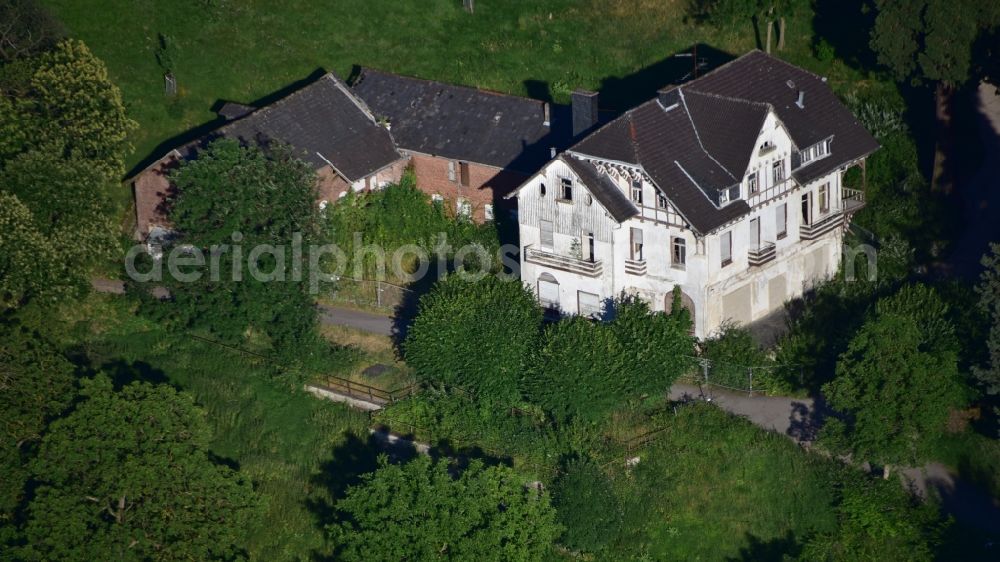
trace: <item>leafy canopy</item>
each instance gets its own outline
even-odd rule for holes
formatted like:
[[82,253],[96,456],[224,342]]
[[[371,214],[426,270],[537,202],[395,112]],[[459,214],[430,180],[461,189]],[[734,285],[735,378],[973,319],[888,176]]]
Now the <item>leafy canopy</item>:
[[420,456],[404,465],[390,465],[383,456],[380,461],[380,468],[364,477],[363,483],[349,489],[345,498],[335,505],[341,515],[340,522],[330,527],[331,537],[337,546],[337,560],[363,562],[421,560],[539,561],[551,559],[553,542],[561,531],[547,493],[531,489],[509,468],[502,466],[485,467],[481,461],[474,461],[457,476],[453,477],[446,462]]
[[529,364],[531,354],[536,344],[543,315],[532,294],[518,281],[509,281],[490,275],[477,282],[464,280],[458,273],[443,278],[421,300],[418,314],[409,330],[404,346],[407,363],[415,369],[419,377],[432,384],[456,385],[493,399],[518,401],[518,381]]
[[975,0],[954,0],[950,2],[935,0],[876,0],[877,14],[871,34],[871,45],[880,63],[888,67],[898,80],[941,82],[956,86],[971,77],[973,45],[981,31],[997,23],[1000,13],[994,3]]
[[[222,339],[237,340],[254,331],[265,334],[279,352],[297,355],[296,346],[315,343],[317,318],[309,286],[310,271],[307,263],[296,262],[294,246],[299,235],[303,259],[308,260],[309,246],[321,243],[318,208],[315,203],[315,176],[311,169],[283,147],[275,147],[267,152],[257,146],[242,146],[234,140],[224,139],[214,142],[194,160],[185,163],[172,177],[178,192],[171,216],[180,235],[180,242],[203,250],[206,267],[197,271],[180,268],[197,279],[187,281],[164,275],[174,300],[167,312],[182,325],[209,329]],[[274,247],[250,261],[251,252],[265,245]],[[216,276],[210,270],[212,253],[219,255]],[[265,277],[257,278],[249,270],[254,264]]]
[[675,306],[672,313],[650,312],[648,305],[636,297],[622,296],[612,305],[614,319],[608,322],[596,322],[577,316],[562,320],[545,328],[538,351],[522,380],[523,393],[532,401],[544,407],[558,419],[564,421],[576,418],[596,423],[624,401],[644,394],[665,391],[689,365],[689,358],[693,353],[693,340],[690,336],[690,319],[684,307]]
[[0,481],[0,527],[14,519],[15,511],[24,497],[24,485],[29,477],[27,463],[33,457],[46,425],[69,406],[75,396],[74,366],[63,357],[53,345],[38,333],[14,321],[0,321],[0,471],[5,475]]
[[133,383],[116,392],[108,378],[100,375],[83,386],[84,401],[69,415],[52,423],[30,468],[38,486],[29,507],[25,532],[27,544],[18,554],[25,560],[101,560],[109,558],[136,560],[229,560],[241,558],[242,534],[256,513],[257,499],[249,482],[234,470],[213,460],[208,453],[209,430],[204,412],[195,406],[193,398],[164,385]]
[[963,405],[965,390],[958,376],[957,355],[954,350],[928,345],[926,334],[913,316],[901,314],[883,313],[866,322],[840,359],[834,380],[824,385],[823,391],[833,409],[849,414],[850,421],[830,420],[823,430],[830,443],[845,447],[862,458],[890,464],[915,464],[926,454],[925,443],[944,434],[949,411]]
[[0,85],[3,94],[17,94],[0,113],[0,132],[5,140],[0,142],[0,161],[26,151],[44,151],[63,158],[83,160],[107,181],[118,181],[125,172],[124,159],[131,150],[127,135],[138,126],[126,114],[120,90],[109,79],[106,66],[80,40],[63,40],[53,50],[10,64],[15,68],[5,68]]

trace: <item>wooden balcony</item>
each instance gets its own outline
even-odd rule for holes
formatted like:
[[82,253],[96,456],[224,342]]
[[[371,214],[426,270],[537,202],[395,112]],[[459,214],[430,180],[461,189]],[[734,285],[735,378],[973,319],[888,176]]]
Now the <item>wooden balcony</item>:
[[632,275],[641,276],[646,275],[647,271],[647,261],[643,259],[634,260],[636,259],[625,258],[625,272]]
[[815,240],[832,231],[843,224],[844,216],[842,212],[832,212],[832,213],[808,225],[801,225],[800,230],[800,238],[803,240]]
[[748,253],[748,262],[751,267],[760,266],[775,259],[776,255],[776,245],[772,242],[763,242],[756,248],[751,248]]
[[544,251],[529,245],[524,248],[524,258],[526,262],[532,263],[589,277],[597,277],[601,275],[603,268],[601,261],[596,261],[586,260],[554,253],[550,251]]
[[865,195],[864,191],[845,187],[843,188],[842,209],[845,214],[850,215],[859,210],[865,206]]

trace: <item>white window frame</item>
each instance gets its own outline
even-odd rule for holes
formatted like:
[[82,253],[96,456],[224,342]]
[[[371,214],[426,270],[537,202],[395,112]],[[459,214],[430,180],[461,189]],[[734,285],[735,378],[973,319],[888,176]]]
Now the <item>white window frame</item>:
[[759,185],[757,172],[753,172],[747,176],[748,193],[752,195],[758,193],[759,189]]
[[631,183],[631,198],[633,202],[641,206],[643,203],[643,186],[641,180],[633,180]]
[[676,236],[672,237],[671,246],[671,267],[678,269],[686,269],[686,240],[682,237]]
[[732,231],[726,231],[721,234],[719,239],[720,241],[720,250],[721,266],[724,267],[729,265],[733,262],[732,251]]
[[493,221],[495,217],[494,216],[494,208],[493,204],[484,204],[484,216],[485,220],[489,221]]
[[782,239],[787,236],[787,203],[782,203],[776,207],[775,215],[776,225],[776,239]]

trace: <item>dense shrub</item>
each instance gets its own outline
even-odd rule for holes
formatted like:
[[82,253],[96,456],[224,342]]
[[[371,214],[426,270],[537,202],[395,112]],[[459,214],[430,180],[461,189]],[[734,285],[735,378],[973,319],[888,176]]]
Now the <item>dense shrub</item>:
[[694,340],[690,335],[691,323],[688,311],[679,305],[673,307],[671,314],[650,311],[648,303],[636,297],[624,296],[614,302],[614,318],[609,327],[618,344],[618,349],[623,357],[623,370],[620,374],[623,380],[626,392],[630,395],[649,394],[663,391],[671,386],[678,376],[691,366]]
[[551,325],[545,330],[537,357],[523,379],[523,390],[528,399],[543,406],[559,420],[566,421],[576,418],[596,423],[613,409],[629,399],[656,392],[665,392],[690,364],[694,341],[689,334],[690,319],[686,311],[679,307],[674,307],[675,313],[650,312],[647,304],[634,297],[623,296],[615,301],[610,322],[598,323],[575,316]]
[[598,421],[618,405],[625,394],[626,382],[621,376],[625,362],[617,339],[608,326],[575,316],[549,326],[545,330],[538,355],[523,379],[524,394],[532,401],[542,406],[557,419],[563,421],[578,418],[593,422]]
[[608,477],[595,463],[587,459],[575,458],[566,462],[562,475],[552,484],[552,498],[557,511],[559,523],[565,528],[561,540],[564,545],[571,549],[591,552],[599,551],[614,540],[618,533],[622,520],[621,507]]
[[725,323],[713,337],[702,342],[703,356],[711,361],[709,376],[709,382],[740,389],[748,389],[750,382],[750,370],[753,369],[754,387],[762,389],[779,384],[772,378],[775,363],[754,339],[748,329],[731,323]]
[[[453,257],[457,249],[470,245],[478,245],[492,258],[496,256],[499,245],[494,223],[476,224],[466,219],[452,216],[442,205],[431,202],[427,194],[417,189],[413,173],[406,173],[398,184],[390,185],[381,190],[363,193],[350,193],[327,210],[327,228],[333,241],[345,254],[347,261],[344,275],[367,279],[392,273],[392,255],[403,246],[415,246],[433,258],[430,267],[436,267],[439,256],[447,260]],[[380,248],[386,255],[385,271],[381,271],[376,252],[361,251],[361,247],[369,245]],[[500,266],[496,263],[486,264],[472,263],[479,257],[473,252],[465,264],[476,270],[483,264],[493,271]],[[415,265],[411,252],[407,257],[411,261],[403,263],[407,275],[414,273]],[[449,245],[446,250],[441,244],[445,242]]]
[[403,465],[389,465],[384,460],[376,471],[365,476],[362,484],[350,488],[345,498],[335,505],[343,516],[331,529],[332,538],[338,546],[337,559],[348,561],[382,561],[446,559],[492,561],[538,561],[551,559],[553,543],[560,530],[547,493],[533,490],[509,468],[504,466],[485,467],[480,461],[474,461],[455,478],[446,460],[434,461],[422,455]]
[[418,315],[409,330],[404,346],[405,358],[423,381],[433,384],[457,385],[480,395],[502,401],[515,401],[519,399],[518,380],[529,363],[529,356],[536,343],[542,318],[541,310],[534,298],[519,281],[509,281],[493,276],[488,276],[479,281],[464,280],[462,275],[451,275],[438,282],[428,294],[421,298]]

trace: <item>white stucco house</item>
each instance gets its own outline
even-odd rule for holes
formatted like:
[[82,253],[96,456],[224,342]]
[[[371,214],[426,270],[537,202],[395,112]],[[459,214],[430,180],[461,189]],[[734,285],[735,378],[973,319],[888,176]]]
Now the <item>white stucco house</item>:
[[623,292],[636,294],[650,302],[654,310],[670,310],[674,286],[680,286],[683,304],[693,313],[695,335],[707,338],[727,320],[746,324],[762,318],[837,271],[841,259],[843,234],[852,212],[863,204],[863,193],[842,186],[843,173],[875,151],[879,145],[837,98],[823,78],[755,50],[687,84],[662,90],[657,97],[629,111],[591,133],[551,161],[510,195],[517,198],[521,253],[521,276],[546,307],[570,314],[597,315],[608,300]]

